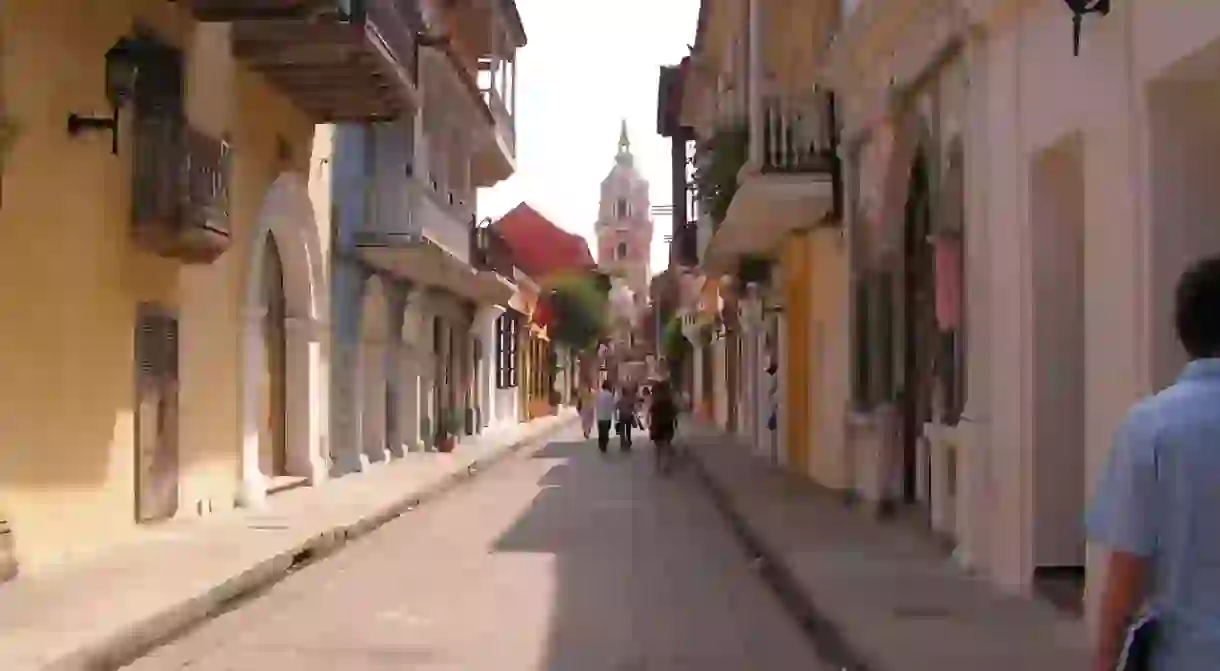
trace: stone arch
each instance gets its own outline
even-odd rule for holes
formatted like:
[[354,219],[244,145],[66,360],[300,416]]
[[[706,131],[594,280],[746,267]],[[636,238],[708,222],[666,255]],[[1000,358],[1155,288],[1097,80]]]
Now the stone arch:
[[362,292],[360,316],[360,337],[358,350],[359,404],[362,461],[375,462],[387,461],[390,455],[387,426],[390,415],[388,408],[389,395],[387,370],[390,366],[390,339],[388,298],[384,281],[379,277],[373,274],[365,281]]
[[264,276],[271,240],[280,262],[283,300],[285,352],[283,366],[284,406],[286,438],[284,472],[288,476],[304,477],[315,483],[325,477],[321,426],[325,400],[322,385],[322,356],[323,318],[327,311],[325,266],[317,224],[305,179],[298,175],[284,172],[269,186],[248,241],[244,263],[242,343],[241,408],[242,435],[241,454],[241,504],[255,507],[262,502],[271,483],[259,464],[269,407],[262,388],[268,365],[265,344],[267,311],[264,304]]

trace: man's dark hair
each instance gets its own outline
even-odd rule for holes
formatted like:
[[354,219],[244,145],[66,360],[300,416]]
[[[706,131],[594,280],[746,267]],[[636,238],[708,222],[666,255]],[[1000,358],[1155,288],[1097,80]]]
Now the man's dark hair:
[[1220,256],[1211,256],[1196,261],[1181,275],[1175,293],[1175,323],[1178,337],[1192,360],[1220,356]]

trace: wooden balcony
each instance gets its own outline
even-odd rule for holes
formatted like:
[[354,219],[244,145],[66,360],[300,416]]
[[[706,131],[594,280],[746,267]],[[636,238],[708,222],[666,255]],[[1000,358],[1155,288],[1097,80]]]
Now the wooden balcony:
[[226,251],[231,241],[229,198],[231,151],[227,143],[194,129],[183,119],[174,117],[138,116],[132,122],[133,143],[132,172],[132,221],[134,237],[140,246],[156,254],[192,263],[210,263]]
[[417,0],[188,0],[195,15],[201,21],[231,22],[234,56],[264,76],[318,122],[367,121],[397,118],[411,106],[416,95],[418,47],[416,37],[422,25]]

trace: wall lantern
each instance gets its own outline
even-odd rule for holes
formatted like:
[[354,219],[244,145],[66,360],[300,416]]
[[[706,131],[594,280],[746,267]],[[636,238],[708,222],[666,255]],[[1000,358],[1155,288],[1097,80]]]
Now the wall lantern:
[[74,137],[85,131],[109,131],[112,136],[112,153],[117,155],[119,143],[119,111],[135,93],[139,67],[138,48],[137,44],[132,38],[122,37],[105,53],[105,82],[106,96],[112,108],[112,114],[108,117],[93,117],[83,116],[73,113],[69,115],[67,125],[69,135]]
[[1073,55],[1078,56],[1083,19],[1084,15],[1095,13],[1105,17],[1110,11],[1110,0],[1064,0],[1073,15],[1072,19],[1073,25]]

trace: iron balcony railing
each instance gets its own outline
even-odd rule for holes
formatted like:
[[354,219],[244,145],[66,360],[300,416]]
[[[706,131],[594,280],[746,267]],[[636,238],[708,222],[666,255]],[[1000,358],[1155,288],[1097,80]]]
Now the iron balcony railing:
[[230,198],[231,151],[228,143],[202,132],[177,116],[137,115],[133,122],[132,222],[137,238],[154,252],[191,261],[210,262],[226,250],[231,237]]
[[837,167],[837,139],[834,94],[823,92],[815,92],[807,95],[776,95],[767,97],[764,102],[763,137],[763,172],[794,173],[833,172]]

